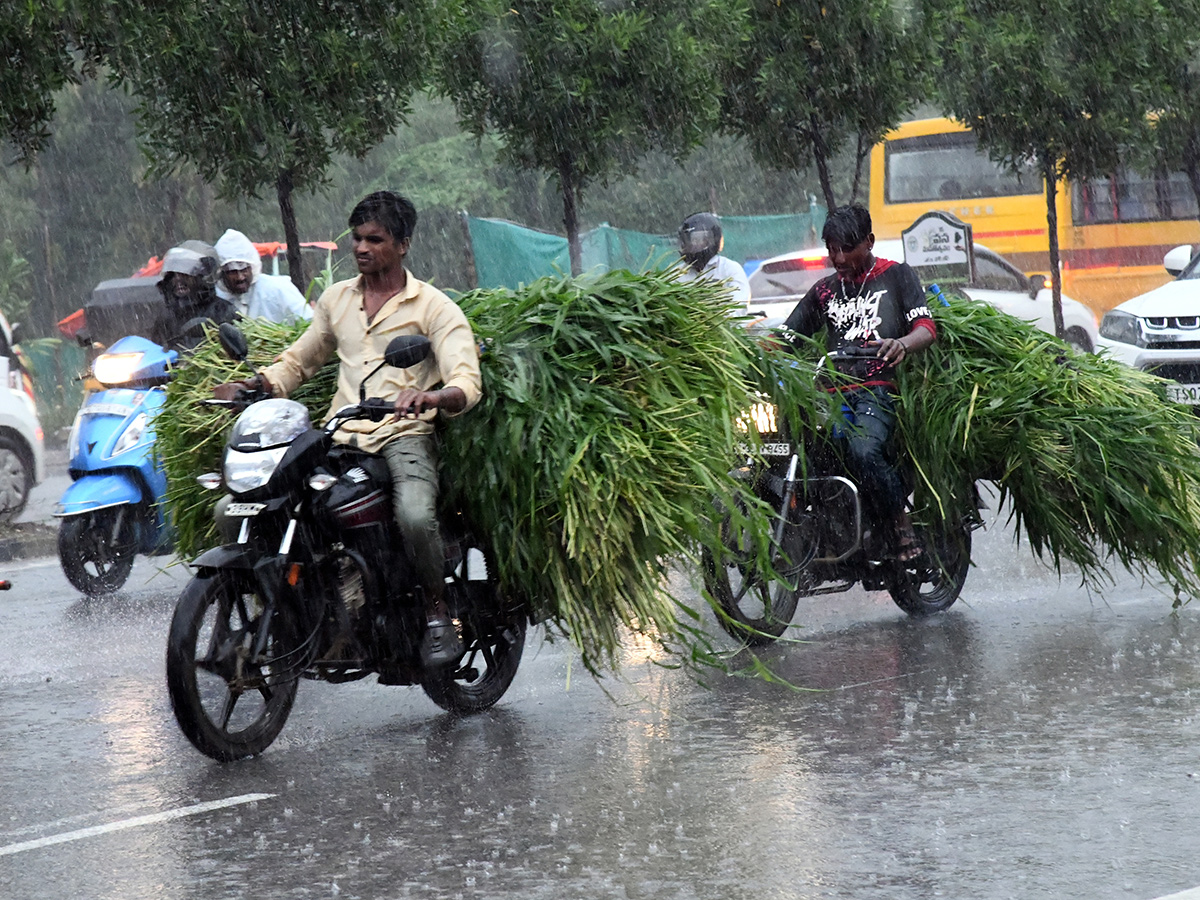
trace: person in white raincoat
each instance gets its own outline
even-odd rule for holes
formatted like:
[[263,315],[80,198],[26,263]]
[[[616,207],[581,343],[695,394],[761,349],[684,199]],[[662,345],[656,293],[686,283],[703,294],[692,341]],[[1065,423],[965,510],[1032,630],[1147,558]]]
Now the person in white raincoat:
[[220,277],[217,287],[217,295],[233,303],[240,315],[250,318],[262,318],[282,323],[311,319],[312,311],[302,294],[288,277],[263,274],[261,256],[252,242],[241,232],[229,228],[215,244],[220,263]]

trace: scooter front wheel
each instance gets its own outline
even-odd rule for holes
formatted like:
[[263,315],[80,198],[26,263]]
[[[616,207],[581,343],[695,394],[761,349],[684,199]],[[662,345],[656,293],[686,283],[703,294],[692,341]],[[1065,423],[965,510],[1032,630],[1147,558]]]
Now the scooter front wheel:
[[134,520],[134,510],[125,506],[116,506],[62,519],[58,536],[58,549],[61,566],[67,579],[76,589],[89,596],[99,596],[117,591],[124,585],[131,571],[137,549],[137,532]]
[[262,599],[248,575],[221,570],[212,574],[194,577],[184,590],[176,606],[171,625],[166,656],[167,685],[174,714],[183,733],[198,750],[214,759],[226,762],[261,753],[274,741],[286,723],[297,692],[299,672],[298,643],[282,610],[267,616]]

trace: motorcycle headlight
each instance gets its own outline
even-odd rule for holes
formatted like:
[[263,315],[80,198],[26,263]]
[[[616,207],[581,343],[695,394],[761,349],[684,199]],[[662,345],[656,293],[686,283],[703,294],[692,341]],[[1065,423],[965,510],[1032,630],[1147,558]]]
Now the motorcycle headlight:
[[104,354],[96,359],[93,364],[93,374],[97,381],[108,386],[123,385],[131,381],[141,365],[145,354],[141,352],[126,353]]
[[225,485],[233,493],[243,493],[261,487],[267,483],[288,449],[288,444],[264,450],[245,452],[231,448],[226,454],[223,469]]
[[141,440],[149,422],[147,414],[143,412],[137,415],[126,427],[113,447],[111,457],[115,457],[137,445]]

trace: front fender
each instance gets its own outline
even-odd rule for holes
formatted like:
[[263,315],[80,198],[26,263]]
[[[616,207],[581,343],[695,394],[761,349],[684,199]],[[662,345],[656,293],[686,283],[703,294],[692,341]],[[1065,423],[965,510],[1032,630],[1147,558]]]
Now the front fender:
[[116,472],[86,475],[73,482],[66,490],[53,511],[54,517],[69,517],[119,505],[137,505],[143,501],[143,491],[134,478],[127,474]]
[[190,563],[191,567],[202,571],[207,570],[226,569],[252,571],[262,555],[260,550],[253,550],[250,546],[233,543],[210,549],[204,552]]

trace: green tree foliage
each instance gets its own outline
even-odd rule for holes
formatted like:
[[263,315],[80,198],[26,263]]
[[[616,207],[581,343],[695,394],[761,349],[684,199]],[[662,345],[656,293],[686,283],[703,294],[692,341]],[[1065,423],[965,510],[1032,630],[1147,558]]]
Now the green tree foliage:
[[93,5],[91,52],[110,66],[114,79],[135,93],[141,135],[154,172],[170,172],[188,161],[226,197],[257,196],[271,188],[278,201],[293,279],[303,288],[293,192],[322,185],[336,152],[360,157],[396,128],[410,109],[410,97],[426,80],[435,6],[425,0],[392,3],[384,0],[324,0],[320,3],[246,3],[241,0],[200,0],[148,5],[130,0],[80,0]]
[[1169,61],[1179,58],[1178,50],[1187,31],[1178,24],[1195,20],[1195,13],[1177,18],[1186,4],[1150,0],[922,0],[924,15],[937,34],[941,64],[939,83],[941,105],[949,114],[968,125],[994,159],[1015,171],[1034,169],[1045,181],[1055,328],[1060,337],[1063,332],[1056,196],[1059,178],[1085,179],[1107,175],[1118,168],[1122,149],[1134,143],[1142,132],[1146,116],[1165,97]]
[[1148,123],[1149,136],[1146,142],[1151,152],[1137,154],[1134,160],[1145,168],[1185,173],[1200,208],[1200,59],[1196,58],[1200,44],[1194,43],[1183,50],[1190,57],[1172,66],[1165,60],[1167,71],[1172,74],[1170,91],[1157,113]]
[[850,182],[849,199],[857,199],[864,163],[871,148],[924,97],[929,79],[923,37],[905,24],[891,0],[847,0],[833,4],[817,0],[781,3],[776,0],[752,0],[750,38],[725,75],[725,120],[727,129],[745,136],[762,166],[793,172],[814,164],[827,208],[837,207],[831,165],[841,150],[851,157],[854,174]]
[[642,155],[655,148],[681,158],[708,135],[717,119],[720,95],[716,72],[723,54],[736,49],[744,24],[744,8],[727,0],[645,0],[639,3],[600,4],[589,0],[519,0],[514,4],[498,0],[482,4],[474,18],[460,20],[446,36],[439,81],[472,132],[479,136],[494,130],[501,137],[504,159],[519,167],[553,174],[561,194],[564,226],[569,241],[572,271],[580,270],[579,207],[585,188],[631,170]]
[[69,37],[79,25],[68,0],[11,0],[0,9],[0,101],[0,137],[14,145],[20,160],[28,163],[45,144],[49,134],[48,126],[54,115],[53,92],[78,78],[69,44]]
[[29,311],[31,299],[32,273],[28,262],[18,253],[14,244],[10,239],[5,238],[0,244],[0,310],[11,323],[25,322]]

